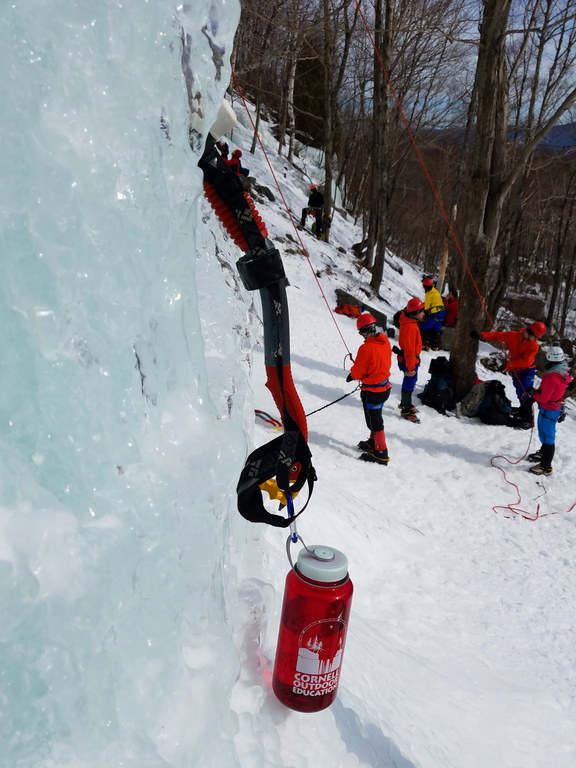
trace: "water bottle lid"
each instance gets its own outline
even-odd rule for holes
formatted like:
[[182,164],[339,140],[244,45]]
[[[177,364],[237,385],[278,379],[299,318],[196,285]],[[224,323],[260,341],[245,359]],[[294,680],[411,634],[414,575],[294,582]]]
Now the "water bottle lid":
[[348,560],[344,554],[338,550],[324,545],[315,545],[300,550],[297,560],[298,571],[305,577],[315,581],[327,583],[330,582],[339,582],[346,578],[348,571]]

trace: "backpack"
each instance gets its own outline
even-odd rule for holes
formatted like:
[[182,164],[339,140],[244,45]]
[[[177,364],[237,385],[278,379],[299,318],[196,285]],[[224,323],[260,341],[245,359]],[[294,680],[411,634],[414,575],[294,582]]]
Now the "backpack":
[[429,373],[431,377],[418,397],[423,404],[435,409],[439,414],[446,414],[446,410],[452,410],[455,404],[451,368],[450,363],[448,358],[441,356],[431,360],[429,368]]
[[400,327],[400,316],[403,310],[404,309],[399,309],[393,316],[393,323],[395,327],[399,329]]
[[508,424],[512,408],[512,404],[506,395],[503,383],[497,380],[490,380],[485,382],[484,397],[479,407],[477,415],[480,420],[485,424],[498,425],[504,425]]
[[336,313],[346,315],[353,318],[357,318],[362,314],[362,310],[357,306],[352,305],[348,304],[344,304],[336,307],[334,310]]
[[462,416],[469,417],[473,417],[477,416],[480,405],[484,398],[486,382],[480,382],[473,385],[473,386],[465,397],[461,401],[459,404],[459,411]]

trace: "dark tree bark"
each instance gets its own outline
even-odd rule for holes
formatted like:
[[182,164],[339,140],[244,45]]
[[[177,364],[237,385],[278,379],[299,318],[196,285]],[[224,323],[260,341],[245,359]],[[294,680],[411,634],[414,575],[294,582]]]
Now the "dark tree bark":
[[482,330],[486,323],[485,306],[479,301],[478,290],[484,298],[486,294],[488,269],[500,223],[502,200],[500,193],[502,153],[501,135],[507,123],[507,104],[505,98],[505,39],[511,0],[485,0],[475,84],[477,96],[476,133],[468,176],[469,202],[464,238],[465,252],[470,270],[476,281],[468,274],[464,276],[460,290],[460,312],[455,341],[451,356],[456,398],[461,399],[473,385],[478,344],[469,337],[470,329]]

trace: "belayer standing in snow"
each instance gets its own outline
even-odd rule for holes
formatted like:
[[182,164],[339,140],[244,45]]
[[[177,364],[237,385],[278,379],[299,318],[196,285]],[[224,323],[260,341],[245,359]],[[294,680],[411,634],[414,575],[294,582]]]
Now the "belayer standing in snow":
[[529,461],[538,463],[528,469],[532,473],[538,475],[550,475],[553,471],[552,462],[555,451],[555,444],[556,426],[563,411],[563,406],[566,390],[572,379],[562,348],[558,346],[551,346],[546,353],[547,361],[540,385],[533,393],[525,398],[529,403],[531,409],[533,401],[537,402],[539,410],[537,424],[541,448],[527,457]]
[[364,341],[357,353],[356,358],[346,381],[361,380],[361,395],[366,423],[371,435],[367,440],[358,442],[358,446],[363,452],[359,458],[364,461],[387,464],[389,459],[384,429],[382,409],[390,394],[391,345],[387,336],[376,328],[376,319],[369,313],[363,313],[357,320],[357,328]]
[[446,313],[444,327],[454,327],[457,321],[459,310],[459,301],[456,289],[452,289],[443,297],[443,301]]
[[440,337],[446,315],[444,303],[439,291],[436,288],[432,278],[424,278],[422,283],[425,293],[424,305],[425,317],[420,327],[424,349],[439,349],[440,343]]
[[316,226],[316,237],[320,239],[323,231],[322,226],[322,211],[324,203],[324,197],[315,184],[310,185],[310,193],[308,199],[308,205],[302,211],[300,225],[302,229],[305,227],[306,218],[309,213],[313,212],[315,216]]
[[471,338],[478,340],[494,340],[504,343],[508,349],[509,357],[504,369],[511,375],[519,403],[515,418],[519,425],[528,428],[534,425],[531,406],[525,395],[527,390],[533,387],[536,370],[535,359],[539,349],[538,339],[542,338],[546,332],[546,326],[541,322],[537,321],[526,327],[515,331],[496,331],[480,333],[474,330],[470,331]]
[[418,370],[422,348],[422,339],[419,324],[424,317],[424,304],[419,298],[413,298],[408,301],[405,309],[400,313],[399,320],[400,331],[399,335],[398,366],[404,374],[402,385],[400,408],[402,417],[415,423],[420,423],[417,414],[417,410],[412,403],[412,394],[415,388],[418,376]]

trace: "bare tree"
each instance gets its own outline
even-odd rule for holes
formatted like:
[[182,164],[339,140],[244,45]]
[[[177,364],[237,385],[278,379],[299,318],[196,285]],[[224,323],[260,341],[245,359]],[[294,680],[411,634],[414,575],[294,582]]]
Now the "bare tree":
[[519,145],[511,168],[507,162],[506,152],[508,136],[509,84],[506,57],[506,43],[511,5],[511,0],[485,0],[476,73],[477,103],[476,131],[471,163],[467,177],[468,203],[464,242],[471,276],[464,280],[461,289],[460,319],[451,358],[454,373],[456,396],[461,397],[470,389],[474,380],[477,345],[468,338],[470,328],[483,328],[486,320],[486,307],[484,298],[487,294],[491,263],[500,231],[504,202],[540,142],[576,100],[576,88],[565,88],[560,101],[546,105],[543,121]]

